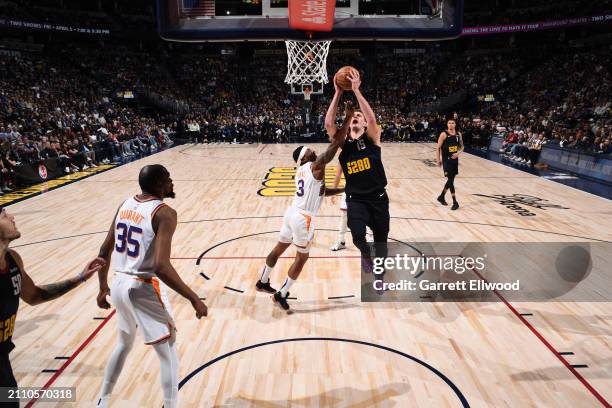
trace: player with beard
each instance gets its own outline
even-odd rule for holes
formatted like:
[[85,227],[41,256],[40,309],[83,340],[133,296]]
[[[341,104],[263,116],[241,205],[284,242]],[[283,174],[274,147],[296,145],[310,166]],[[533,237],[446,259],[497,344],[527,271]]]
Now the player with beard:
[[[100,290],[97,299],[98,305],[107,310],[110,306],[105,297],[109,294],[117,312],[118,342],[106,368],[101,394],[97,404],[98,407],[108,407],[111,393],[121,372],[126,358],[135,340],[137,329],[143,334],[145,344],[152,345],[160,361],[164,408],[175,408],[178,403],[178,359],[175,342],[176,330],[166,292],[165,284],[191,302],[198,319],[207,315],[207,307],[200,299],[182,280],[170,262],[172,236],[177,226],[177,213],[162,201],[166,198],[174,198],[173,184],[168,171],[162,165],[149,165],[142,168],[139,175],[141,194],[128,198],[118,210],[99,252],[99,257],[107,261],[106,265],[99,273]],[[109,288],[107,278],[111,254],[115,275]]]
[[[334,195],[343,192],[344,188],[336,188],[328,189],[325,185],[325,167],[334,158],[339,146],[343,142],[347,135],[350,119],[354,115],[351,106],[347,102],[346,107],[346,116],[342,127],[335,132],[327,149],[319,156],[311,149],[305,146],[299,146],[293,153],[293,158],[297,165],[295,180],[296,191],[292,205],[286,210],[277,244],[268,255],[260,278],[256,284],[256,289],[261,292],[274,293],[273,302],[285,310],[291,309],[288,303],[289,289],[298,278],[309,256],[310,247],[314,237],[316,215],[321,205],[324,196]],[[288,272],[287,277],[281,289],[277,292],[271,287],[269,279],[271,273],[279,258],[292,243],[296,246],[296,254],[295,259]]]

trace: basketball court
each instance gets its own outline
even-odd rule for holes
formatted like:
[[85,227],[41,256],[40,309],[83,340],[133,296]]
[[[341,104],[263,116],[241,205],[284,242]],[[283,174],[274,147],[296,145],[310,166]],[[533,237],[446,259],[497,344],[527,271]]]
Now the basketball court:
[[[395,301],[385,296],[374,302],[364,300],[360,253],[347,236],[347,249],[333,253],[339,218],[339,198],[325,198],[316,220],[316,237],[298,284],[291,292],[291,313],[279,310],[267,295],[254,290],[267,254],[276,243],[283,216],[295,193],[294,144],[185,144],[122,166],[111,168],[9,205],[23,238],[12,243],[36,283],[43,284],[69,278],[97,254],[118,207],[127,198],[139,193],[138,174],[143,165],[159,163],[169,169],[177,198],[165,201],[178,212],[178,226],[173,238],[172,261],[181,278],[207,302],[208,316],[198,321],[190,304],[174,292],[169,292],[177,328],[177,342],[180,365],[180,405],[186,407],[353,407],[609,407],[612,400],[612,308],[609,300],[610,276],[599,262],[612,254],[612,207],[609,200],[479,157],[464,153],[456,185],[462,208],[455,212],[435,201],[446,179],[435,162],[436,145],[432,143],[382,143],[382,153],[388,181],[391,220],[390,241],[411,248],[420,243],[495,243],[533,245],[552,242],[559,246],[592,245],[593,268],[586,278],[571,282],[580,296],[548,296],[547,301],[515,301],[498,290],[489,290],[485,301],[454,301],[423,296],[417,301]],[[408,15],[371,15],[354,0],[338,0],[336,8],[292,13],[285,2],[261,1],[261,12],[247,16],[220,15],[213,1],[157,0],[160,37],[169,41],[288,41],[288,75],[283,85],[304,96],[305,112],[309,114],[310,96],[317,97],[329,81],[326,63],[331,41],[440,41],[458,37],[462,27],[463,0],[422,0],[419,9]],[[96,306],[97,282],[93,281],[51,303],[34,308],[22,302],[14,336],[16,347],[10,358],[20,387],[76,387],[76,404],[30,401],[25,406],[96,406],[106,364],[117,340],[115,310],[102,310]],[[112,393],[112,407],[161,407],[163,403],[159,379],[159,361],[153,350],[137,342]],[[507,280],[527,277],[541,287],[561,277],[537,273],[558,261],[529,260],[541,268],[525,269],[510,249],[498,266]],[[296,248],[288,249],[271,275],[271,284],[277,288],[284,280]],[[336,160],[326,167],[326,184],[333,183]],[[486,282],[485,277],[474,271],[470,278]],[[307,144],[321,153],[326,144]]]
[[[189,303],[172,292],[171,298],[178,330],[182,407],[426,407],[609,406],[612,353],[610,349],[610,302],[465,302],[361,303],[359,252],[347,241],[348,249],[334,253],[328,249],[335,239],[339,210],[327,197],[317,219],[315,244],[295,291],[291,316],[279,310],[266,295],[253,290],[266,255],[276,241],[283,213],[293,198],[267,182],[275,169],[291,167],[294,145],[184,145],[105,172],[10,206],[23,237],[13,244],[38,284],[67,278],[96,254],[118,205],[128,196],[138,193],[137,174],[144,164],[160,163],[169,168],[178,198],[168,202],[180,214],[172,253],[173,263],[185,282],[206,300],[210,316],[197,321]],[[443,179],[439,168],[430,166],[435,145],[425,144],[383,144],[383,156],[389,180],[391,238],[405,242],[612,242],[611,206],[608,200],[474,156],[464,155],[456,189],[462,198],[462,210],[452,212],[434,202]],[[41,309],[22,304],[15,336],[17,347],[11,355],[16,377],[21,386],[76,386],[77,406],[95,406],[106,364],[116,340],[114,313],[96,307],[97,285],[95,280]],[[137,343],[127,361],[113,396],[114,407],[162,407],[158,358],[150,348]],[[531,195],[563,208],[532,209],[536,216],[525,217],[487,196]],[[290,249],[271,275],[272,284],[280,285],[293,256]],[[598,277],[600,289],[610,286],[609,276]],[[39,406],[66,406],[61,404],[35,403]],[[320,152],[325,146],[313,145]]]

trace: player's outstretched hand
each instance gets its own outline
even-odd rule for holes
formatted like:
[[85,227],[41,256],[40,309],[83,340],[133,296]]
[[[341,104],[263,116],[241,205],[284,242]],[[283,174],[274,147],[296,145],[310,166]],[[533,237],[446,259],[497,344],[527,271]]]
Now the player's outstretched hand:
[[79,278],[83,281],[87,280],[94,274],[100,271],[106,264],[106,260],[100,257],[98,257],[88,263],[83,270],[79,275]]
[[354,70],[349,74],[347,75],[347,79],[349,79],[351,83],[353,92],[354,92],[358,91],[361,84],[361,81],[359,71],[355,70]]
[[197,301],[192,302],[192,305],[196,312],[196,316],[199,320],[202,316],[203,317],[207,316],[207,306],[199,299],[195,300]]

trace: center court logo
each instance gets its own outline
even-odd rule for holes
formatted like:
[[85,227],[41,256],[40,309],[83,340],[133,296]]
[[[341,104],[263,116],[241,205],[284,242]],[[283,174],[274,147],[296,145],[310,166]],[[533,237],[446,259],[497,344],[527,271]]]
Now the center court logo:
[[548,200],[534,196],[521,194],[505,195],[497,194],[499,195],[495,195],[473,194],[476,196],[485,197],[489,198],[510,209],[522,216],[536,216],[536,214],[521,206],[526,206],[544,210],[552,208],[555,209],[569,209],[569,208],[554,204],[549,203]]
[[[293,196],[295,193],[295,181],[296,167],[272,167],[264,178],[263,184],[264,188],[261,188],[257,193],[258,195],[266,197],[284,197]],[[324,181],[327,186],[333,185],[337,168],[329,165],[326,169],[325,177]],[[340,184],[340,187],[344,186],[344,179],[342,176]]]

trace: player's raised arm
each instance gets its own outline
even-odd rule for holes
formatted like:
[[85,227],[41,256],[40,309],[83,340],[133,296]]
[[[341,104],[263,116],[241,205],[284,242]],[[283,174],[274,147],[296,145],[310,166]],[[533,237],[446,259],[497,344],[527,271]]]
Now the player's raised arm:
[[439,136],[439,137],[436,148],[436,161],[438,166],[441,166],[442,162],[441,152],[444,141],[446,138],[446,134],[445,132],[441,132]]
[[82,283],[89,279],[92,275],[100,270],[105,263],[98,259],[89,262],[82,272],[72,278],[62,281],[50,284],[37,286],[25,271],[23,260],[17,252],[13,250],[9,250],[11,254],[21,271],[21,290],[20,297],[27,303],[31,305],[35,305],[49,301],[60,297],[78,286]]
[[337,84],[334,77],[333,81],[335,89],[335,93],[326,114],[325,119],[325,128],[330,138],[336,133],[337,128],[336,123],[337,109],[343,92],[341,88]]
[[351,81],[353,91],[356,97],[357,101],[367,123],[367,135],[376,145],[380,145],[381,131],[377,123],[375,114],[371,107],[361,92],[360,88],[361,82],[359,71],[355,70],[346,77]]
[[153,221],[153,227],[156,233],[156,240],[154,260],[154,269],[158,277],[172,289],[190,301],[196,312],[197,319],[207,315],[207,307],[200,299],[196,293],[185,284],[176,271],[170,261],[172,237],[175,231],[177,223],[177,216],[176,211],[167,206],[163,206],[157,213]]
[[346,139],[348,132],[351,119],[354,113],[354,109],[348,101],[345,106],[345,117],[341,128],[337,129],[333,136],[330,144],[324,153],[317,157],[315,161],[312,165],[312,170],[316,178],[318,176],[317,172],[324,171],[326,164],[332,161],[339,147],[343,145]]

